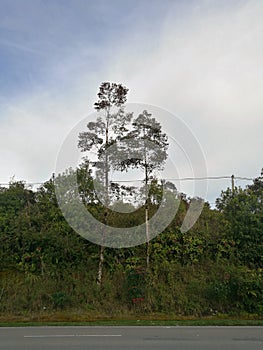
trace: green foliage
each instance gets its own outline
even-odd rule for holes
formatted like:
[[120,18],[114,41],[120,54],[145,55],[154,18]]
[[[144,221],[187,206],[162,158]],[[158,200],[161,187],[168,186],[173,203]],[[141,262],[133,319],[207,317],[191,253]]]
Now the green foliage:
[[[99,259],[99,250],[97,246],[79,236],[70,228],[58,208],[52,178],[36,191],[27,188],[23,182],[12,183],[9,188],[0,188],[0,310],[1,314],[24,314],[32,312],[38,313],[64,309],[87,310],[92,313],[101,312],[112,316],[124,313],[173,313],[179,315],[214,315],[218,313],[263,315],[262,224],[262,179],[258,178],[252,185],[245,189],[235,189],[234,194],[229,190],[225,191],[217,201],[218,209],[212,209],[206,204],[201,216],[193,228],[186,233],[181,233],[180,227],[189,205],[188,199],[182,198],[177,215],[167,229],[151,241],[151,265],[145,274],[145,244],[127,249],[105,249],[105,258],[104,274],[101,287],[96,284],[96,276]],[[108,216],[111,225],[136,225],[144,220],[144,207],[128,215]],[[156,185],[151,190],[152,199],[149,205],[149,211],[152,215],[158,207],[159,189]],[[104,212],[100,205],[85,199],[84,204],[99,217]],[[89,190],[83,181],[81,185],[85,198],[91,198]]]
[[127,283],[126,285],[128,297],[128,302],[131,302],[135,304],[136,302],[144,300],[145,296],[146,278],[146,273],[145,269],[139,268],[132,268],[127,271],[126,275],[126,279]]
[[228,236],[234,246],[234,253],[238,262],[246,265],[250,267],[256,266],[259,267],[263,267],[263,207],[262,203],[263,191],[263,178],[260,177],[255,180],[253,185],[246,188],[245,189],[237,188],[233,192],[229,189],[223,192],[221,196],[217,201],[217,207],[223,214],[226,221],[228,222],[227,231]]
[[59,308],[61,309],[65,308],[65,307],[70,305],[71,301],[71,298],[66,293],[62,291],[59,291],[52,294],[52,299],[54,306],[55,309]]
[[240,312],[244,311],[248,313],[258,314],[262,314],[263,310],[263,281],[262,270],[250,270],[246,268],[233,267],[223,275],[221,279],[215,279],[211,281],[207,289],[208,300],[210,300],[211,306],[221,312]]

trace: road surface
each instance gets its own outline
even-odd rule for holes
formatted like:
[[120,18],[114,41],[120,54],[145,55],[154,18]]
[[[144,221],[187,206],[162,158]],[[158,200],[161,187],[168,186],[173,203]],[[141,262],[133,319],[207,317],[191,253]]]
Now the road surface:
[[263,350],[263,327],[154,327],[87,327],[0,327],[0,350],[7,350],[105,350],[169,350],[173,349],[186,350],[216,350]]

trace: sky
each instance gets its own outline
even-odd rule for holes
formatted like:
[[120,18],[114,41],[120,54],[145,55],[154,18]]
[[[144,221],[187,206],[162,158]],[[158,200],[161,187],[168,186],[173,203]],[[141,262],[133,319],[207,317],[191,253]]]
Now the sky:
[[[48,180],[56,168],[56,160],[63,141],[75,126],[84,118],[94,112],[93,105],[96,100],[99,86],[103,81],[119,82],[129,88],[128,102],[154,105],[177,117],[191,131],[203,152],[208,176],[237,176],[253,178],[259,176],[262,167],[263,91],[263,2],[259,0],[190,0],[186,1],[166,0],[99,0],[95,1],[81,0],[0,0],[0,183],[8,183],[12,178],[29,182],[42,182]],[[230,179],[208,181],[208,191],[204,199],[214,202],[222,190],[231,185]],[[176,154],[172,154],[179,177],[194,176],[188,167],[177,165]],[[168,130],[172,136],[176,123],[171,120]],[[249,181],[237,180],[236,185],[245,186]]]

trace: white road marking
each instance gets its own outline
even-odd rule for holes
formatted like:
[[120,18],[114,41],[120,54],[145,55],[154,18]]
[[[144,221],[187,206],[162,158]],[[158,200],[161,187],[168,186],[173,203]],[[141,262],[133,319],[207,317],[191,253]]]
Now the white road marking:
[[59,335],[24,335],[24,338],[44,338],[61,337],[120,337],[123,335],[119,334],[109,334],[111,335],[103,334],[66,334],[62,335],[57,334]]
[[121,334],[118,334],[114,335],[75,335],[78,337],[122,337],[122,336]]
[[55,337],[73,337],[76,335],[70,335],[64,334],[66,335],[24,335],[24,338],[40,338]]

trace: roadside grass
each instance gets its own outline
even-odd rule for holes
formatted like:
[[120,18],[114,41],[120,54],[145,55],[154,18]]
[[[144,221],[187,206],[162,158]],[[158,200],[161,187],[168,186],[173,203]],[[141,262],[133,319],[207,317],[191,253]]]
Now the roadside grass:
[[115,316],[83,314],[60,312],[56,312],[51,314],[31,315],[8,316],[0,315],[0,327],[51,326],[168,326],[248,326],[263,326],[263,315],[243,315],[239,316],[221,315],[205,317],[188,317],[172,315],[155,314],[151,315],[130,315],[114,317]]

